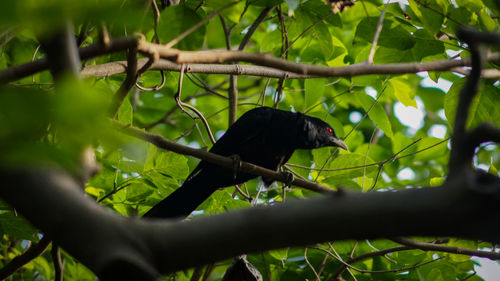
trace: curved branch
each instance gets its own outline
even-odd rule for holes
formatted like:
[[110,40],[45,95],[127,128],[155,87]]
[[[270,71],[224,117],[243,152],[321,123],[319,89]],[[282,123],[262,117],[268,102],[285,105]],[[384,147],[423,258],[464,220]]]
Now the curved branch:
[[[338,67],[331,67],[311,65],[293,62],[280,59],[264,53],[254,53],[238,51],[218,50],[192,51],[184,51],[168,48],[158,44],[151,43],[141,40],[138,48],[140,52],[150,53],[153,49],[163,58],[178,63],[201,63],[205,64],[212,63],[223,63],[241,61],[288,71],[299,74],[308,75],[315,75],[324,77],[353,76],[371,74],[391,74],[414,73],[422,71],[439,71],[448,70],[453,67],[468,65],[470,61],[469,59],[457,60],[441,60],[423,63],[399,63],[376,65],[357,64],[353,65]],[[494,58],[499,59],[500,55],[495,53]]]
[[127,96],[129,92],[135,85],[138,77],[137,54],[137,48],[130,48],[127,53],[127,65],[126,72],[127,74],[125,79],[118,90],[113,97],[113,102],[110,109],[111,116],[113,117],[117,115],[120,107]]

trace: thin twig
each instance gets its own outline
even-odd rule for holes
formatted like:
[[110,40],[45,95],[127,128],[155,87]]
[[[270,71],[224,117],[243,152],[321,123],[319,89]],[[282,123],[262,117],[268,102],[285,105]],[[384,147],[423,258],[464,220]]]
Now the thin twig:
[[375,32],[374,37],[367,61],[368,64],[373,64],[374,57],[380,34],[382,30],[384,20],[386,12],[386,10],[390,2],[388,0],[384,8],[379,17],[379,21],[378,21]]
[[390,273],[407,271],[413,269],[420,267],[425,265],[442,259],[442,257],[437,258],[429,261],[418,264],[408,267],[402,267],[397,269],[383,270],[363,270],[355,267],[345,262],[341,259],[340,259],[331,252],[325,249],[318,247],[311,247],[311,249],[314,249],[322,251],[329,254],[329,255],[333,257],[345,266],[346,266],[355,271],[366,274],[383,273]]
[[53,244],[52,247],[51,254],[54,266],[55,276],[55,281],[63,281],[64,274],[64,269],[65,263],[64,259],[62,259],[60,251],[60,249],[57,245]]
[[182,65],[181,71],[180,73],[178,87],[178,91],[176,95],[175,94],[175,99],[180,109],[185,113],[191,118],[196,119],[183,108],[186,107],[195,112],[202,121],[213,144],[216,142],[216,141],[212,133],[209,125],[207,120],[199,110],[198,110],[194,107],[186,103],[182,102],[180,98],[182,89],[182,84],[184,73],[184,71],[185,65]]
[[15,272],[20,268],[31,261],[39,256],[47,249],[51,242],[51,240],[47,236],[43,236],[40,241],[31,245],[27,251],[22,254],[17,256],[14,258],[0,269],[0,280],[4,280]]
[[500,260],[500,253],[488,251],[483,251],[464,248],[442,245],[438,245],[431,243],[426,242],[422,242],[402,237],[397,238],[392,238],[393,241],[400,244],[418,249],[426,251],[430,251],[445,252],[462,255],[484,257],[489,258],[495,260]]
[[[379,256],[384,256],[390,253],[402,251],[412,250],[416,249],[414,247],[404,246],[399,246],[397,247],[389,248],[373,252],[366,253],[355,257],[350,256],[352,257],[346,262],[349,264],[353,264],[360,261],[371,258]],[[342,265],[334,274],[329,280],[330,281],[337,280],[337,279],[343,272],[348,267],[344,265]],[[442,240],[438,240],[427,243],[438,244],[445,243],[449,241],[449,239],[444,239]]]
[[312,265],[309,261],[307,257],[307,253],[308,247],[305,247],[304,254],[304,258],[307,264],[312,271],[316,277],[315,281],[321,281],[320,277],[313,266]]

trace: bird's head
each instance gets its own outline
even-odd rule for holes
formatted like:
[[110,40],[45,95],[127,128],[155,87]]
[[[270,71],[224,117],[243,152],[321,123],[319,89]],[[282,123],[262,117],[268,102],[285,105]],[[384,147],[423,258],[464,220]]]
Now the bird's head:
[[338,138],[333,129],[329,124],[317,118],[304,115],[303,124],[304,131],[303,148],[307,149],[323,147],[328,146],[332,146],[341,148],[345,150],[349,150],[347,146],[342,139]]

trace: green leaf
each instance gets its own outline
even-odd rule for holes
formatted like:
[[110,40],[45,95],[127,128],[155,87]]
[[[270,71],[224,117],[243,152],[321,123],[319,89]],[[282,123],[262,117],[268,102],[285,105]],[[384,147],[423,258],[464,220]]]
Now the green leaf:
[[241,200],[233,199],[228,191],[224,190],[218,190],[211,195],[208,200],[201,204],[197,209],[200,210],[204,210],[206,214],[216,214],[226,212],[232,210],[251,207],[251,204],[245,201]]
[[[389,20],[384,20],[383,28],[379,38],[378,45],[383,47],[396,49],[403,50],[411,49],[415,44],[415,39],[411,36],[409,32],[396,22]],[[372,43],[374,38],[375,30],[378,21],[378,17],[370,17],[362,20],[358,25],[356,29],[355,39],[365,41]]]
[[393,78],[389,80],[390,86],[387,90],[392,91],[392,92],[395,96],[403,105],[407,106],[411,106],[417,108],[417,104],[415,99],[414,98],[415,94],[415,90],[409,84],[408,80],[398,77],[397,78]]
[[132,124],[133,118],[133,109],[130,103],[129,99],[125,98],[118,112],[118,120],[123,123],[128,124]]
[[251,5],[267,7],[270,7],[279,5],[284,0],[250,0],[247,2]]
[[321,49],[324,59],[324,61],[328,61],[331,57],[333,53],[333,45],[332,36],[326,24],[325,24],[321,22],[320,23],[314,26],[314,29],[315,35]]
[[445,178],[438,177],[434,177],[429,180],[429,185],[432,186],[438,186],[442,185],[445,181]]
[[[470,106],[469,115],[467,122],[467,127],[474,127],[483,122],[490,122],[497,126],[500,126],[500,111],[497,109],[500,108],[500,90],[494,86],[481,84],[478,92],[475,96]],[[461,90],[465,84],[465,79],[460,79],[454,83],[445,97],[444,102],[444,108],[447,119],[451,127],[453,127],[459,98]]]
[[393,155],[400,152],[401,151],[405,148],[406,148],[404,151],[402,155],[407,155],[407,154],[415,152],[417,149],[416,145],[413,145],[409,147],[408,146],[413,142],[412,139],[406,136],[400,132],[396,132],[392,140],[392,151]]
[[413,0],[409,0],[410,8],[411,10],[418,18],[423,24],[426,31],[433,37],[439,32],[443,23],[443,16],[440,14],[433,11],[429,11],[426,7],[424,7]]
[[305,82],[305,107],[307,108],[312,106],[320,102],[325,90],[326,79],[307,79]]
[[153,193],[153,191],[149,186],[145,184],[140,182],[137,182],[132,184],[126,188],[126,200],[132,202],[138,202],[144,200],[146,196],[152,193]]
[[[321,173],[321,175],[324,179],[325,182],[335,184],[341,182],[346,179],[351,179],[363,176],[372,176],[376,172],[377,168],[376,166],[371,166],[365,167],[365,165],[370,164],[375,162],[365,155],[354,153],[350,153],[348,152],[340,155],[326,165],[325,169],[340,169],[336,171],[326,171]],[[311,174],[313,178],[316,178],[318,171],[313,171]],[[353,167],[357,167],[359,168],[350,169]]]
[[[438,138],[430,137],[424,137],[416,144],[417,150],[421,152],[414,155],[414,161],[425,161],[434,160],[440,157],[445,155],[448,151],[447,146],[447,142],[443,142],[443,140]],[[439,145],[435,145],[439,143]],[[408,152],[404,153],[407,154]]]
[[492,32],[494,31],[497,25],[497,24],[485,10],[486,9],[482,9],[478,14],[479,18],[479,22],[482,27],[487,31]]
[[499,176],[498,175],[498,170],[493,163],[490,163],[490,168],[489,166],[488,172],[491,174]]
[[187,165],[187,158],[183,155],[172,152],[161,152],[158,156],[155,162],[155,169],[163,174],[166,174],[170,176],[178,179],[182,179],[186,177],[189,173],[189,169]]
[[[176,6],[171,6],[167,9],[164,9],[161,13],[160,22],[158,26],[158,34],[163,44],[166,43],[173,39],[203,19],[197,12],[186,6],[181,4]],[[203,44],[206,28],[205,26],[202,26],[185,38],[177,45],[179,49],[188,50],[193,50],[201,48]]]
[[383,107],[380,103],[376,102],[376,100],[366,94],[362,92],[358,92],[356,96],[363,108],[368,114],[369,118],[376,124],[378,128],[382,130],[389,138],[393,138],[393,133],[391,124],[387,115]]
[[456,0],[456,2],[457,6],[466,8],[472,11],[473,12],[478,12],[483,6],[481,2],[482,1],[470,0]]
[[286,249],[282,249],[269,251],[269,254],[274,258],[279,261],[283,262],[283,263],[287,260],[288,256],[288,248],[284,248]]
[[25,219],[15,215],[14,212],[9,211],[0,214],[0,231],[4,234],[6,234],[16,238],[34,241],[38,241],[38,237],[35,235],[38,233],[35,228],[28,223]]

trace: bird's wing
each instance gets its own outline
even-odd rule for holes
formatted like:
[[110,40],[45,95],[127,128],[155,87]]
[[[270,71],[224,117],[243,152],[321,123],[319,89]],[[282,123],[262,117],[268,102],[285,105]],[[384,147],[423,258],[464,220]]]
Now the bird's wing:
[[[261,139],[260,137],[265,134],[269,127],[268,125],[272,118],[273,110],[265,107],[253,109],[247,112],[240,117],[213,146],[209,151],[224,156],[239,155],[242,147],[247,147],[247,144],[255,141]],[[201,161],[198,165],[187,178],[186,180],[193,178],[200,170],[211,164],[204,161]]]
[[269,126],[268,126],[272,118],[273,112],[271,108],[260,107],[247,112],[239,118],[213,146],[210,151],[214,153],[226,156],[229,156],[238,152],[240,147],[253,140],[257,137],[265,134]]

